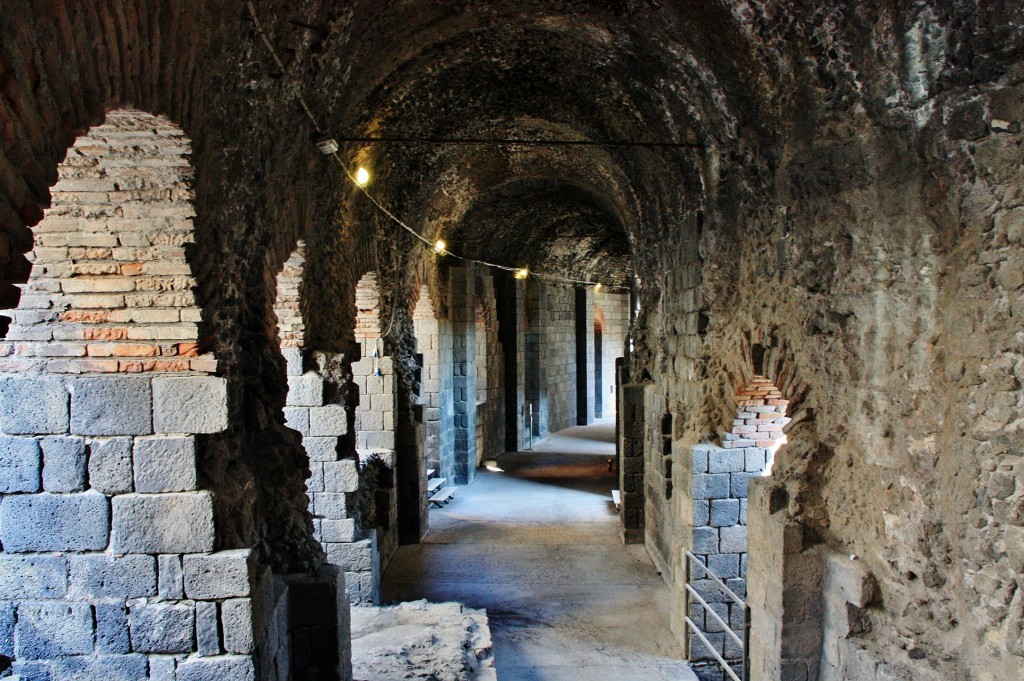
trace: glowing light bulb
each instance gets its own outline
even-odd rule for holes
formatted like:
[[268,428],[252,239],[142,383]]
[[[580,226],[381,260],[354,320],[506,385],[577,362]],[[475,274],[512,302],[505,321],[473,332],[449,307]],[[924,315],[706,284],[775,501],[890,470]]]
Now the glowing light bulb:
[[444,255],[446,252],[447,245],[444,240],[438,239],[435,243],[433,248],[434,252],[440,255]]
[[522,268],[518,268],[514,270],[514,278],[524,280],[529,276],[529,272],[528,268],[524,267]]
[[596,284],[594,287],[595,292],[600,292],[602,289],[602,284],[600,283],[596,283]]
[[359,187],[363,187],[367,186],[370,180],[370,173],[366,168],[359,166],[356,171],[355,176],[355,182]]

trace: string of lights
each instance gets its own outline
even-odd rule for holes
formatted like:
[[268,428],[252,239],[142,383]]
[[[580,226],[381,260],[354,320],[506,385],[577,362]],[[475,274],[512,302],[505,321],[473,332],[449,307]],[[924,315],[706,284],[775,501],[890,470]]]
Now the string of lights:
[[[450,250],[448,244],[442,239],[431,240],[413,228],[389,210],[367,190],[371,180],[371,172],[361,165],[352,171],[341,154],[337,139],[325,135],[301,91],[296,90],[295,97],[304,113],[320,137],[316,144],[321,153],[334,159],[345,175],[377,209],[439,256],[444,256],[509,272],[517,279],[524,280],[533,277],[540,279],[592,287],[597,292],[624,292],[628,289],[606,288],[599,282],[531,271],[527,266],[513,267],[457,255]],[[357,138],[341,138],[343,142],[375,143],[471,144],[534,145],[670,147],[693,147],[698,145],[683,143],[639,142],[603,142],[587,140],[568,140],[445,138],[384,138],[361,137]],[[247,6],[258,35],[278,68],[283,72],[285,68],[263,28],[251,0]]]

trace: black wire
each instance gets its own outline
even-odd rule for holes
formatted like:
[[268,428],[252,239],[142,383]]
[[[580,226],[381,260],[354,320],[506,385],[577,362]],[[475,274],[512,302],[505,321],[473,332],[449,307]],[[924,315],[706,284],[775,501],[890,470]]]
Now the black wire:
[[646,141],[616,141],[525,139],[489,138],[439,138],[425,137],[421,138],[407,137],[334,137],[339,142],[370,144],[411,144],[434,145],[483,145],[506,146],[518,145],[531,146],[586,146],[609,147],[666,148],[692,148],[703,149],[705,145],[693,143]]

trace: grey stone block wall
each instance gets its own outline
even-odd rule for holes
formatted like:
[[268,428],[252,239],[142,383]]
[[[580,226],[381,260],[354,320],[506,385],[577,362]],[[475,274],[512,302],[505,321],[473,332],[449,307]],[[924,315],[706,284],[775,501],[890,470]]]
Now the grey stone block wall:
[[[208,376],[120,376],[45,378],[0,377],[0,654],[13,658],[13,673],[23,679],[255,679],[255,659],[243,641],[260,641],[255,617],[239,617],[237,606],[228,607],[229,635],[224,637],[224,601],[250,598],[255,571],[247,552],[212,553],[215,541],[212,494],[197,489],[195,434],[214,432],[227,426],[226,381]],[[190,575],[186,593],[183,558]],[[194,566],[212,567],[204,576]]]
[[[769,449],[762,447],[726,448],[705,444],[692,447],[692,519],[693,533],[692,552],[742,599],[746,594],[747,558],[747,496],[749,480],[762,474],[769,460]],[[720,589],[695,566],[691,583],[706,601],[722,604],[720,614],[738,634],[742,632],[742,608],[724,596]],[[731,660],[740,660],[743,656],[733,645],[732,639],[724,635],[714,640],[718,653]],[[693,620],[706,631],[715,631],[719,624],[693,601]],[[696,636],[690,635],[691,660],[708,661],[714,659]]]
[[[302,434],[311,472],[306,487],[313,519],[314,535],[324,548],[330,563],[355,577],[349,580],[350,596],[354,602],[378,602],[380,571],[371,569],[371,565],[379,565],[397,551],[397,522],[391,522],[383,551],[375,541],[372,546],[372,560],[354,562],[353,547],[368,544],[367,536],[376,534],[375,528],[362,528],[356,503],[361,483],[360,462],[339,452],[339,440],[349,433],[349,413],[342,404],[324,404],[325,380],[317,371],[305,371],[301,348],[287,348],[291,358],[287,363],[289,390],[285,407],[286,424]],[[361,397],[354,411],[355,444],[360,457],[375,454],[391,462],[393,474],[396,402],[393,360],[380,356],[379,342],[364,341],[364,358],[352,363],[353,379]],[[200,588],[195,581],[202,572],[198,567],[201,558],[187,557],[185,564],[185,589],[189,596],[197,597],[188,590]],[[391,483],[390,514],[397,517],[397,500]],[[209,569],[211,574],[228,572],[226,564],[223,570]],[[245,597],[248,593],[235,593],[233,597]],[[378,357],[371,356],[376,349]]]

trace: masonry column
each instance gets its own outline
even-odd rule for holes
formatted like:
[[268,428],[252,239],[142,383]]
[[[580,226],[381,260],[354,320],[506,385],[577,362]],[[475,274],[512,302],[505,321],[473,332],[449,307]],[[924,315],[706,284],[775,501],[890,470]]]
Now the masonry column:
[[789,500],[784,487],[774,483],[768,478],[752,478],[749,487],[749,518],[751,531],[749,540],[748,597],[752,618],[751,627],[750,678],[768,681],[803,681],[817,678],[820,663],[824,604],[822,600],[822,561],[820,553],[814,549],[804,550],[802,527],[787,517],[785,509]]
[[627,384],[621,386],[619,399],[620,409],[619,447],[621,454],[619,472],[619,486],[621,498],[620,509],[620,535],[624,543],[629,544],[644,542],[645,526],[644,462],[644,434],[645,430],[644,393],[645,386],[640,384]]
[[577,425],[587,425],[595,420],[595,382],[596,378],[595,355],[594,312],[593,293],[591,288],[578,287],[575,292],[576,365],[576,381]]
[[476,431],[476,341],[475,272],[470,268],[459,267],[450,269],[450,305],[453,340],[453,376],[455,443],[455,484],[469,484],[474,480],[476,473],[477,436]]
[[520,451],[526,448],[525,411],[526,398],[525,391],[526,359],[525,348],[525,320],[524,283],[506,275],[495,279],[497,297],[499,328],[499,337],[504,353],[505,429],[505,448],[509,451]]

